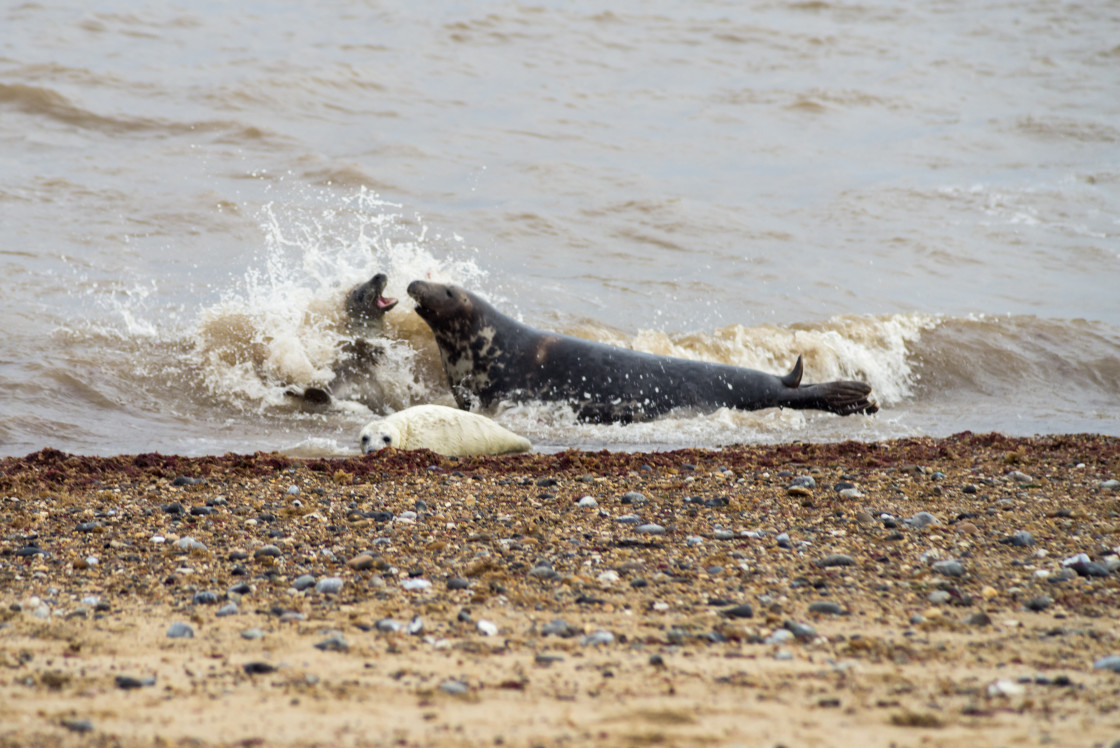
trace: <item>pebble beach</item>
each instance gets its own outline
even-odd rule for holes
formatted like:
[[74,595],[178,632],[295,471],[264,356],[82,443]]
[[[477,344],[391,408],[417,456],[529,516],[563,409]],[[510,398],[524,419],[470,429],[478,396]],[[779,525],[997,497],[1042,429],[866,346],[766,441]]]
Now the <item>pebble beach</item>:
[[51,450],[0,460],[0,746],[577,746],[993,746],[1006,745],[1115,746],[1120,731],[1120,438],[1092,435],[1022,438],[965,433],[942,439],[770,445],[652,453],[579,452],[459,459],[391,450],[351,459],[298,459],[277,455],[82,457]]

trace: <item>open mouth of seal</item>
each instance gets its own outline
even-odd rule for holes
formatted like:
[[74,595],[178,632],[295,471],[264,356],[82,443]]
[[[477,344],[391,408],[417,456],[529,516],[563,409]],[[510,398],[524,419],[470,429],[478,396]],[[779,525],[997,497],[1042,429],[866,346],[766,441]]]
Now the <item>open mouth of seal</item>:
[[376,303],[379,310],[386,312],[394,307],[399,301],[395,298],[379,296]]

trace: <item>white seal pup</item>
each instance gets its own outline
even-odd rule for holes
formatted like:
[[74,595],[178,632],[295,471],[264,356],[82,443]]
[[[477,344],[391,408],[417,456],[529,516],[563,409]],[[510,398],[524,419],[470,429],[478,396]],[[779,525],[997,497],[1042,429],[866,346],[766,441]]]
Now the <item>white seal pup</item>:
[[497,455],[530,451],[532,446],[529,440],[504,428],[488,418],[474,413],[440,405],[426,404],[411,407],[367,424],[360,433],[360,446],[363,454],[389,447],[400,449],[427,449],[446,456]]

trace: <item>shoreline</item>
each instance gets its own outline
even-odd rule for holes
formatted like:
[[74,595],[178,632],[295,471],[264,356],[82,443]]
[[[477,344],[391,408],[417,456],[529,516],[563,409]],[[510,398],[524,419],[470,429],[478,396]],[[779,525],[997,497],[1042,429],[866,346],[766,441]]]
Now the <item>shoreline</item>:
[[[820,745],[1111,745],[1120,731],[1120,674],[1093,665],[1120,652],[1120,490],[1120,438],[1088,434],[1022,438],[964,433],[945,438],[758,445],[648,453],[603,451],[450,459],[424,452],[379,453],[360,458],[304,459],[264,453],[189,458],[157,454],[86,458],[49,450],[0,462],[0,746],[140,745]],[[191,638],[169,638],[174,623],[189,626]]]

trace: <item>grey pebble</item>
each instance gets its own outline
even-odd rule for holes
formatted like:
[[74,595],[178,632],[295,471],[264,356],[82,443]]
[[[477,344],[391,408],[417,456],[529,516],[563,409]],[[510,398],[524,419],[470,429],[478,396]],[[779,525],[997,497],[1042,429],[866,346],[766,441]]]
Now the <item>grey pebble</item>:
[[1110,670],[1117,673],[1120,673],[1120,655],[1111,655],[1100,658],[1096,661],[1093,666],[1094,669],[1099,669]]
[[422,618],[418,615],[413,617],[413,618],[405,628],[406,632],[410,635],[418,635],[423,632],[424,626]]
[[88,719],[64,719],[59,722],[60,724],[67,729],[73,732],[82,733],[91,732],[94,728],[92,722]]
[[929,594],[928,600],[931,604],[938,605],[947,603],[951,598],[950,593],[944,590],[935,590]]
[[917,529],[924,529],[932,525],[939,524],[938,518],[928,512],[923,511],[918,513],[911,517],[903,520],[904,523]]
[[241,632],[241,637],[247,640],[258,640],[264,637],[264,633],[260,628],[252,627]]
[[1033,477],[1020,471],[1013,471],[1007,475],[1008,478],[1016,482],[1023,483],[1029,483],[1033,482]]
[[795,636],[791,631],[783,628],[776,630],[763,640],[763,643],[767,645],[780,645],[788,642],[794,640]]
[[817,638],[817,632],[812,626],[791,620],[787,620],[783,625],[784,629],[788,631],[799,640],[806,641]]
[[932,566],[933,571],[944,576],[956,578],[965,576],[965,568],[959,561],[953,560],[936,561]]
[[584,508],[596,508],[599,506],[599,502],[593,497],[588,495],[583,497],[578,501],[577,506]]
[[642,505],[648,502],[646,498],[643,494],[637,492],[629,492],[620,497],[620,503],[627,505]]
[[753,617],[753,607],[749,604],[744,603],[744,604],[734,606],[720,611],[720,615],[730,618],[749,618]]
[[469,687],[463,682],[456,680],[447,680],[440,683],[439,688],[442,691],[453,696],[461,696],[466,695],[469,691]]
[[794,477],[787,487],[799,487],[812,489],[817,487],[816,481],[812,476],[806,475]]
[[344,583],[342,579],[338,577],[327,577],[318,581],[315,586],[315,592],[319,594],[334,594],[340,592],[343,587]]
[[614,636],[611,632],[600,630],[583,638],[581,642],[582,646],[593,646],[608,645],[614,643]]
[[1024,531],[1020,531],[1003,539],[999,542],[1016,547],[1030,547],[1035,545],[1035,540],[1031,533]]
[[641,534],[662,535],[666,532],[665,528],[657,524],[650,523],[650,524],[639,525],[635,531]]
[[223,606],[216,612],[216,616],[220,617],[224,617],[238,614],[239,610],[237,604],[233,602],[230,602]]
[[628,514],[616,518],[615,521],[618,523],[624,524],[641,525],[641,518],[635,514]]
[[841,489],[838,493],[840,497],[847,500],[852,500],[864,497],[857,487]]
[[788,549],[792,548],[792,544],[789,537],[788,533],[783,532],[776,536],[776,540],[778,548]]
[[979,611],[969,616],[965,619],[965,623],[969,625],[980,626],[986,626],[991,624],[992,622],[991,618],[987,612]]
[[857,565],[855,559],[849,555],[845,554],[830,554],[817,562],[817,566],[824,568],[828,567],[851,566]]
[[290,485],[286,492],[287,495],[299,495],[300,491],[299,487],[293,484],[294,485]]
[[335,634],[315,644],[314,647],[322,651],[345,652],[349,650],[349,646],[344,637],[340,634]]
[[1033,598],[1024,605],[1029,610],[1039,612],[1046,610],[1053,605],[1054,601],[1052,597],[1044,595]]
[[1109,480],[1101,481],[1099,485],[1100,490],[1116,491],[1120,491],[1120,480],[1111,479]]
[[194,638],[194,633],[193,629],[189,624],[182,622],[177,622],[172,624],[166,632],[166,636],[169,638]]
[[267,674],[275,672],[278,668],[270,663],[258,661],[254,661],[243,664],[243,669],[246,673],[251,675],[260,674]]
[[216,604],[218,600],[217,594],[211,591],[200,591],[193,596],[192,601],[194,605],[205,605]]
[[314,576],[307,574],[298,577],[293,581],[291,586],[298,591],[304,590],[314,586],[316,581]]
[[810,604],[808,608],[810,613],[830,615],[843,615],[845,611],[843,607],[838,603],[830,601],[819,601]]
[[400,581],[401,588],[407,591],[421,591],[429,588],[432,586],[430,581],[422,578],[411,578]]
[[150,677],[142,679],[126,675],[118,675],[115,679],[116,686],[124,690],[131,690],[146,687],[154,686],[156,682],[156,677]]
[[570,638],[582,633],[582,631],[572,626],[562,619],[556,619],[543,626],[540,631],[543,636],[547,636],[551,635],[563,638]]
[[269,544],[257,549],[254,553],[254,558],[271,557],[278,557],[282,555],[281,550],[275,545]]
[[703,544],[703,538],[699,536],[689,536],[686,540],[686,545],[690,547],[695,547]]
[[738,536],[732,531],[724,529],[719,529],[721,530],[717,530],[713,533],[713,537],[717,540],[733,540]]
[[453,577],[447,581],[447,587],[452,590],[460,590],[470,588],[470,581],[461,577]]
[[495,636],[499,633],[499,629],[497,625],[490,621],[485,619],[480,619],[476,624],[476,630],[481,634],[488,637]]
[[189,536],[184,536],[175,542],[173,547],[179,550],[194,551],[207,551],[207,546],[206,545]]
[[375,622],[374,626],[377,631],[384,633],[394,633],[402,630],[403,626],[400,622],[392,618],[383,618]]

